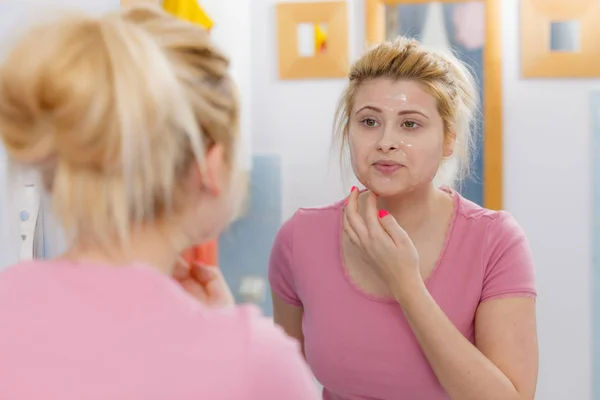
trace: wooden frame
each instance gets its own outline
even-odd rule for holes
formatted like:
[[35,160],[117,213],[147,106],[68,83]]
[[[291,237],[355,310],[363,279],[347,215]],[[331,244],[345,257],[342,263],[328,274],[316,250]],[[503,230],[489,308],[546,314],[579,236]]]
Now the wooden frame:
[[[343,78],[347,76],[349,70],[348,39],[348,18],[346,1],[337,1],[333,2],[278,3],[276,7],[278,45],[279,57],[279,79],[332,78]],[[311,57],[301,57],[298,53],[298,37],[297,26],[302,23],[327,24],[327,49],[325,53],[317,54]]]
[[[501,30],[500,19],[501,11],[500,6],[502,0],[436,0],[442,3],[453,3],[475,1],[481,1],[485,3],[485,33],[486,39],[483,66],[485,72],[483,81],[484,91],[484,113],[483,130],[485,134],[483,144],[483,189],[484,207],[491,209],[498,210],[503,208],[503,123],[502,100],[502,68]],[[366,27],[365,25],[366,44],[369,48],[385,40],[385,6],[390,5],[431,3],[433,0],[365,0]]]
[[[597,42],[600,32],[600,3],[596,0],[575,0],[563,1],[535,0],[521,0],[521,53],[522,75],[527,78],[581,78],[600,77],[600,47]],[[558,52],[550,50],[550,22],[564,22],[566,21],[578,21],[580,25],[580,49],[576,52]]]

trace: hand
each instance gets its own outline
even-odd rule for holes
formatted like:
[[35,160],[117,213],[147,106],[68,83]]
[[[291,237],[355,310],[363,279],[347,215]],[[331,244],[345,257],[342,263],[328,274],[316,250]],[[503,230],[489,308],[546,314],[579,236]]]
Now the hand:
[[182,260],[175,265],[172,274],[173,278],[180,283],[183,288],[191,295],[205,305],[209,307],[220,307],[233,306],[235,303],[234,297],[221,272],[217,267],[206,266],[198,263],[188,264]]
[[403,291],[403,284],[414,282],[416,277],[422,282],[419,269],[419,255],[413,243],[407,234],[392,216],[384,210],[377,211],[377,195],[369,191],[363,218],[359,213],[358,208],[359,190],[353,189],[348,198],[344,213],[344,220],[343,227],[351,242],[359,248],[365,257],[382,279],[386,282],[396,296],[397,291]]

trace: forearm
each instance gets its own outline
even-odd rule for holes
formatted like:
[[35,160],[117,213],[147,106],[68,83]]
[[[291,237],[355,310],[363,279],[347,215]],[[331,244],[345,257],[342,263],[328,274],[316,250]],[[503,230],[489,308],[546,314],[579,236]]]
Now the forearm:
[[395,292],[399,293],[397,298],[412,329],[424,353],[442,386],[453,400],[523,400],[508,377],[471,343],[462,334],[447,317],[428,292],[421,278]]

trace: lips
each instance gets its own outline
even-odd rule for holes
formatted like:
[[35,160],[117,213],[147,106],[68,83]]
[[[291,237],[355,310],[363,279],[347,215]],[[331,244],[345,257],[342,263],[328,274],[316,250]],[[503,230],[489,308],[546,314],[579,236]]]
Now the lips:
[[375,163],[373,165],[376,170],[384,174],[391,174],[396,172],[402,168],[404,167],[404,165],[394,161],[383,160]]

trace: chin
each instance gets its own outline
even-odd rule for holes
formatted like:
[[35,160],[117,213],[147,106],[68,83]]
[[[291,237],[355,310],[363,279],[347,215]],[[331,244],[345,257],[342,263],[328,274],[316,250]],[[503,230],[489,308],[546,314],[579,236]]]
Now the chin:
[[384,198],[391,198],[399,196],[403,194],[404,193],[408,192],[407,190],[395,189],[395,190],[387,188],[379,189],[376,187],[372,188],[368,188],[379,197]]
[[380,197],[385,198],[395,197],[405,195],[419,189],[423,185],[416,185],[412,183],[406,182],[402,180],[395,180],[387,179],[384,181],[378,180],[371,180],[368,184],[362,183],[366,188],[376,194]]

